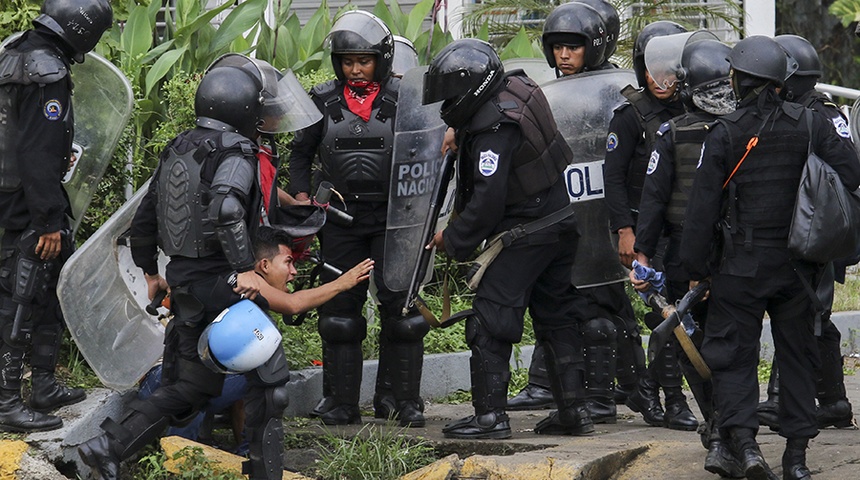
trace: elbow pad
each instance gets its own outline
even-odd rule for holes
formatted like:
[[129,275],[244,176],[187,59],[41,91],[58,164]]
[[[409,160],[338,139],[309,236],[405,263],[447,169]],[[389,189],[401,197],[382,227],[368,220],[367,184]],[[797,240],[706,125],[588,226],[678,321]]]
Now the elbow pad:
[[240,157],[229,157],[223,161],[217,170],[212,182],[213,201],[210,205],[210,216],[218,239],[224,253],[232,268],[239,272],[251,270],[255,264],[248,228],[245,221],[246,211],[241,198],[247,198],[252,188],[256,173],[254,164],[250,160]]

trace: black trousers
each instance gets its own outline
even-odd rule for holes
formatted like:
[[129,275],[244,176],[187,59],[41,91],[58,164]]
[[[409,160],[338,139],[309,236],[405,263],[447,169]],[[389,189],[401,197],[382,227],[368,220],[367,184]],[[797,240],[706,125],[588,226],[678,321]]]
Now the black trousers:
[[[718,273],[713,276],[702,353],[712,372],[716,408],[722,429],[741,428],[758,429],[757,408],[759,393],[757,371],[763,315],[766,311],[770,317],[777,362],[780,366],[780,435],[789,438],[812,438],[818,433],[815,415],[815,369],[819,363],[818,347],[814,336],[810,301],[789,259],[787,250],[781,248],[753,247],[751,252],[736,244],[734,256],[725,260]],[[815,268],[808,264],[798,264],[798,270],[811,281]]]

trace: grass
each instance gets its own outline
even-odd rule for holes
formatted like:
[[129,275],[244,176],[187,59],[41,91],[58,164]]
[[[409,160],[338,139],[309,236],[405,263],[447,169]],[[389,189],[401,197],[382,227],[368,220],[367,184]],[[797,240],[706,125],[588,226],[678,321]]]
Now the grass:
[[357,434],[349,438],[341,438],[329,433],[324,436],[319,442],[321,457],[318,462],[317,474],[324,480],[392,480],[431,463],[436,460],[433,448],[426,441],[407,438],[403,429],[387,428],[383,429],[371,424],[366,424]]
[[832,310],[836,312],[860,310],[860,278],[856,275],[847,275],[844,284],[835,283],[835,287],[833,307]]

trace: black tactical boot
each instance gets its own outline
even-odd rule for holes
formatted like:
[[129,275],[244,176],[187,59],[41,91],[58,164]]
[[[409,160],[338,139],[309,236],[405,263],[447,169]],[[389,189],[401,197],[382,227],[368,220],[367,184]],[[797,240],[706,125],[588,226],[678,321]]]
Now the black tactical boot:
[[806,465],[806,450],[808,446],[808,438],[796,438],[794,439],[787,439],[786,446],[782,459],[783,476],[783,480],[811,480],[812,476]]
[[561,410],[551,412],[549,416],[540,421],[536,426],[534,430],[535,434],[552,435],[571,435],[580,436],[590,434],[594,432],[594,424],[591,419],[588,411],[584,405],[579,405]]
[[833,426],[837,428],[856,428],[851,403],[846,399],[841,399],[832,403],[819,405],[816,410],[816,416],[820,430],[829,426]]
[[632,393],[626,400],[625,405],[633,411],[637,413],[641,413],[646,423],[652,426],[663,426],[665,417],[663,409],[660,403],[659,394],[659,384],[653,380],[647,372],[640,380],[637,390]]
[[357,343],[340,344],[326,343],[324,357],[324,385],[330,389],[331,396],[323,398],[314,411],[323,423],[327,425],[361,424],[361,417],[358,403],[360,391],[362,362],[361,344]]
[[117,423],[110,418],[106,418],[101,425],[105,433],[93,438],[78,446],[78,453],[83,462],[92,469],[92,473],[95,480],[118,480],[121,461],[131,456],[144,446],[157,438],[167,425],[168,420],[165,416],[155,420],[151,420],[141,413],[132,410],[128,412],[121,423]]
[[39,412],[46,413],[63,406],[70,405],[83,401],[86,397],[85,390],[78,388],[68,388],[57,383],[54,372],[45,370],[38,368],[33,368],[32,373],[32,391],[30,399],[30,404],[33,409]]
[[743,478],[744,474],[738,460],[732,452],[728,441],[723,439],[720,434],[718,429],[709,426],[716,421],[713,418],[710,423],[707,422],[702,425],[707,427],[706,442],[706,447],[708,451],[704,464],[704,469],[709,472],[714,473],[726,478]]
[[778,367],[775,358],[772,363],[772,368],[768,383],[767,392],[767,399],[759,403],[757,409],[757,414],[760,425],[767,425],[772,431],[779,431],[779,384],[778,380],[779,376]]
[[471,439],[506,439],[512,436],[508,415],[503,412],[491,412],[469,416],[445,425],[442,431],[446,438]]
[[546,409],[554,407],[555,404],[553,399],[551,390],[547,387],[529,383],[515,396],[507,400],[507,409],[514,411],[529,410]]
[[698,421],[688,405],[681,387],[664,388],[666,406],[664,417],[664,426],[670,429],[686,431],[695,431],[699,425]]
[[25,433],[52,430],[62,427],[63,423],[60,418],[52,415],[46,415],[35,411],[24,404],[20,395],[23,366],[23,350],[9,346],[0,341],[0,430]]
[[525,410],[552,409],[555,405],[550,386],[550,381],[545,358],[545,348],[542,341],[538,340],[535,345],[532,356],[531,364],[529,368],[528,377],[529,383],[515,396],[507,400],[507,410],[518,411]]
[[613,390],[613,397],[616,405],[625,404],[630,395],[636,390],[637,386],[636,384],[629,385],[625,385],[615,384]]
[[[395,404],[394,412],[388,413],[398,420],[401,427],[421,427],[425,426],[424,409],[424,402],[420,395],[421,374],[423,367],[423,342],[392,342],[388,348],[391,354],[391,366],[387,368],[391,381],[390,385],[393,393]],[[409,317],[397,321],[419,323],[427,325],[425,320],[420,315],[417,319]]]
[[755,434],[752,429],[742,428],[735,428],[731,430],[732,445],[741,466],[741,469],[748,480],[778,480],[778,479],[767,464],[755,439]]

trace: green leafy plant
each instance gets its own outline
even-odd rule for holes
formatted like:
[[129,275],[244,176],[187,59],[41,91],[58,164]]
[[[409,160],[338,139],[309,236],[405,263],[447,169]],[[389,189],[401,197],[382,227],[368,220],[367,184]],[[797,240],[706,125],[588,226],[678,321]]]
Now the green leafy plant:
[[407,473],[415,470],[435,461],[434,450],[427,442],[408,438],[403,429],[391,428],[380,428],[372,424],[366,424],[357,434],[348,438],[341,438],[329,433],[324,436],[320,442],[321,457],[317,464],[318,475],[325,480],[383,480],[396,479]]
[[836,0],[830,5],[829,10],[830,13],[840,18],[844,27],[854,22],[860,21],[860,0]]
[[240,480],[246,477],[237,472],[225,471],[214,462],[206,458],[201,447],[185,447],[174,454],[171,459],[181,464],[180,473],[171,473],[163,465],[169,458],[163,451],[150,448],[138,461],[132,477],[136,480],[197,480],[201,479],[214,480]]

